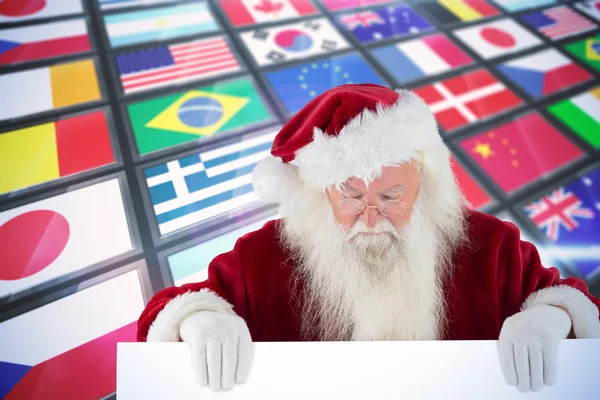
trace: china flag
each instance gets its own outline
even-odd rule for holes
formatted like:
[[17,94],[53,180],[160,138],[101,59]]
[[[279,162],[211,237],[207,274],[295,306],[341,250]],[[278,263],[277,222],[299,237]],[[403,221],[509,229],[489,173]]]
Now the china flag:
[[537,180],[578,159],[583,156],[583,152],[537,113],[530,113],[511,122],[497,127],[491,130],[462,141],[460,145],[464,150],[505,192],[509,193]]

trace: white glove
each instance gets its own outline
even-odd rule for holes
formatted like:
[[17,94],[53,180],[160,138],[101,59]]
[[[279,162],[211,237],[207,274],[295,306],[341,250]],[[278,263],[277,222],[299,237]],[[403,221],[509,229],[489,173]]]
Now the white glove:
[[520,392],[537,391],[541,390],[544,384],[551,385],[555,384],[557,373],[557,352],[560,341],[568,336],[571,328],[571,319],[563,310],[549,305],[539,305],[518,313],[506,319],[502,327],[498,342],[498,348],[501,366],[505,380],[510,385],[516,386]]
[[253,360],[254,350],[252,339],[245,321],[239,316],[221,312],[195,312],[183,320],[179,330],[181,339],[191,347],[192,365],[195,380],[201,386],[208,386],[214,392],[231,390],[235,383],[242,384],[247,381]]

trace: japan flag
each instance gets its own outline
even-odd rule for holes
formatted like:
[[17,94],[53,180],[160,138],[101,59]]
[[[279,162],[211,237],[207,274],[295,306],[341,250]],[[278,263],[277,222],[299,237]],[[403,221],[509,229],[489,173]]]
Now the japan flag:
[[503,19],[491,22],[456,30],[455,35],[484,59],[489,59],[517,52],[543,44],[542,41],[512,20],[508,19]]

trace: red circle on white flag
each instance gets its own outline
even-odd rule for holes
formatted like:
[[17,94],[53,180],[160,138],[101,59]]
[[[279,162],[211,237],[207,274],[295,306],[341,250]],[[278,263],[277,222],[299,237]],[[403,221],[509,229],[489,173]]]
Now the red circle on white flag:
[[0,251],[0,280],[17,280],[31,276],[41,271],[54,262],[64,249],[68,241],[70,234],[69,224],[64,216],[56,212],[48,210],[37,210],[24,213],[13,218],[0,226],[0,241],[3,245],[3,250]]
[[31,15],[36,13],[46,7],[46,0],[4,0],[0,2],[0,15],[4,15],[10,17],[22,17]]
[[516,42],[515,37],[511,34],[501,29],[493,27],[486,27],[480,30],[481,36],[488,42],[496,46],[505,48],[509,48],[515,46]]

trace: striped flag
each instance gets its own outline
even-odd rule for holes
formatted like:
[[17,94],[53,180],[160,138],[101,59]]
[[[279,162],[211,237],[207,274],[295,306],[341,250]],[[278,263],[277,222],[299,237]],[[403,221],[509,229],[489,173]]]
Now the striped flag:
[[226,39],[222,37],[158,47],[120,54],[115,57],[124,92],[129,93],[200,79],[206,78],[240,70],[240,66]]
[[252,184],[252,173],[257,163],[269,154],[276,132],[271,132],[249,139],[243,139],[235,143],[198,153],[145,169],[145,175],[153,208],[161,235],[174,232],[225,214],[259,201]]
[[4,30],[0,30],[0,65],[37,60],[89,51],[91,48],[86,25],[84,19],[78,19],[61,22],[57,22]]
[[484,69],[479,69],[451,78],[416,89],[415,93],[424,99],[440,124],[447,131],[453,130],[509,110],[523,104],[522,100]]
[[176,1],[174,0],[98,0],[101,9],[106,10],[137,6],[143,6],[161,3],[166,3]]
[[390,45],[372,50],[373,54],[379,61],[381,65],[385,66],[398,82],[403,83],[429,76],[435,75],[470,64],[474,61],[442,33],[402,42],[398,44]]
[[600,149],[600,135],[597,133],[600,132],[600,85],[590,90],[556,103],[547,108],[550,112],[596,149]]
[[30,115],[94,101],[102,99],[98,81],[95,63],[91,58],[82,60],[64,63],[38,68],[4,74],[0,76],[0,121],[9,119],[18,118]]
[[0,398],[5,400],[42,399],[100,399],[116,391],[116,368],[117,342],[136,342],[137,321],[145,305],[137,269],[93,285],[16,317],[0,323],[1,348],[0,357]]
[[0,195],[6,193],[56,180],[68,176],[98,168],[115,162],[107,117],[104,111],[99,110],[80,115],[67,117],[54,121],[5,132],[0,135]]
[[208,267],[211,261],[217,256],[233,249],[236,241],[242,236],[260,229],[269,221],[278,219],[280,215],[275,215],[269,218],[262,219],[221,235],[215,238],[190,247],[168,256],[167,260],[173,281],[176,286],[180,286],[188,283],[205,281],[208,277]]
[[596,24],[565,6],[561,6],[528,14],[521,17],[522,21],[534,28],[547,37],[551,39],[558,39],[588,31],[596,28]]
[[117,47],[153,41],[171,39],[179,37],[215,31],[218,27],[206,3],[206,2],[183,4],[153,9],[114,14],[104,17],[104,21],[111,47]]

